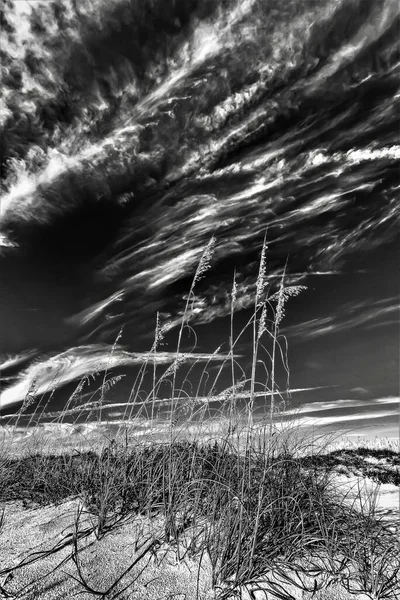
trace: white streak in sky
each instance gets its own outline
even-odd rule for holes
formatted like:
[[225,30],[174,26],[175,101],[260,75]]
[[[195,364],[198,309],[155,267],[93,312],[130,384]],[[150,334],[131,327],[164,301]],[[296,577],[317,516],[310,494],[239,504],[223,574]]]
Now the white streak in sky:
[[[28,395],[32,397],[38,397],[51,392],[70,382],[77,381],[85,377],[118,368],[144,364],[152,364],[163,365],[170,364],[177,360],[177,352],[150,352],[138,353],[125,351],[117,346],[113,347],[106,345],[96,344],[74,348],[45,360],[34,363],[19,375],[18,382],[0,392],[0,408],[22,401]],[[189,353],[182,353],[178,356],[186,363],[213,361],[226,361],[228,356],[223,354]]]

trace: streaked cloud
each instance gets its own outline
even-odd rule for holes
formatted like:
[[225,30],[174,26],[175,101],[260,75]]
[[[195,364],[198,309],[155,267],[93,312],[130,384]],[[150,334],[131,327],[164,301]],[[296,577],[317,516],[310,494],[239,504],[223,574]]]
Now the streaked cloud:
[[[391,242],[397,236],[399,219],[398,184],[398,91],[394,84],[397,55],[392,29],[399,11],[396,3],[386,0],[361,12],[359,4],[340,0],[269,3],[253,0],[206,3],[162,0],[144,12],[138,2],[63,0],[61,14],[53,3],[10,0],[3,43],[4,73],[0,109],[5,145],[0,222],[0,259],[6,266],[35,257],[44,272],[55,262],[57,267],[42,284],[45,309],[58,275],[74,279],[76,306],[55,317],[61,328],[72,329],[72,348],[64,353],[56,340],[53,357],[39,357],[26,369],[23,362],[7,365],[24,368],[19,381],[2,392],[3,406],[22,400],[35,384],[39,394],[99,370],[135,365],[155,358],[133,352],[135,342],[150,337],[157,311],[169,330],[182,324],[190,283],[211,236],[217,237],[208,280],[198,282],[189,310],[192,324],[208,324],[230,314],[233,270],[237,267],[237,311],[253,305],[260,247],[268,229],[268,283],[273,291],[289,254],[286,285],[304,284],[309,276],[325,277],[340,273],[347,256]],[[283,330],[287,335],[311,339],[357,328],[370,329],[394,326],[399,305],[393,299],[371,300],[335,307],[336,311]],[[110,346],[117,332],[127,323],[136,334],[129,350]],[[223,360],[222,355],[186,355],[187,360]],[[173,353],[156,357],[161,365],[172,361]],[[25,309],[16,278],[8,277]],[[23,335],[17,352],[30,348]],[[7,313],[14,315],[12,301],[7,300]],[[159,30],[152,34],[155,21]]]
[[333,315],[309,320],[299,324],[282,329],[282,333],[291,337],[297,337],[301,336],[304,339],[312,339],[318,337],[350,330],[354,328],[362,327],[366,329],[381,327],[392,324],[395,320],[387,320],[388,315],[398,315],[400,306],[398,298],[393,297],[388,299],[364,301],[352,304],[346,304],[341,307],[337,307],[337,312]]
[[66,384],[93,375],[123,367],[146,364],[167,365],[177,361],[190,364],[195,362],[210,361],[226,361],[228,356],[216,353],[211,354],[199,353],[149,352],[142,353],[128,352],[117,346],[110,346],[98,344],[72,348],[67,351],[44,360],[36,361],[20,374],[17,382],[0,392],[0,408],[3,409],[7,406],[20,402],[27,398],[33,399],[52,392]]
[[[323,402],[307,403],[295,409],[287,411],[282,414],[290,419],[294,419],[295,423],[302,427],[322,427],[338,424],[338,429],[346,426],[346,423],[351,428],[353,423],[357,421],[357,428],[363,424],[370,429],[374,427],[374,421],[381,419],[386,419],[393,424],[394,419],[398,421],[400,412],[400,398],[392,396],[380,398],[362,400],[358,399],[339,399],[332,402]],[[342,409],[349,411],[341,414]],[[381,429],[382,436],[385,429]]]

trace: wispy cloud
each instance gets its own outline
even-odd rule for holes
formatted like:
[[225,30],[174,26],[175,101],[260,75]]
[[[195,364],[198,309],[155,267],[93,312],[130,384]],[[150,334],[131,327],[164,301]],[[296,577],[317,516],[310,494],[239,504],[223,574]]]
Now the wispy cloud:
[[[275,286],[289,254],[287,285],[303,283],[310,274],[323,277],[339,273],[348,254],[387,243],[397,234],[399,214],[397,164],[400,154],[397,131],[396,93],[391,83],[395,66],[391,28],[398,12],[396,4],[385,0],[380,7],[360,12],[358,4],[340,0],[271,3],[252,0],[220,2],[155,1],[149,13],[136,2],[63,2],[62,16],[50,2],[9,1],[3,35],[4,73],[0,111],[6,141],[0,217],[0,259],[12,272],[15,260],[29,265],[31,255],[46,273],[50,264],[75,281],[71,293],[79,300],[63,319],[64,329],[72,329],[71,350],[40,359],[23,371],[17,383],[2,391],[1,406],[15,403],[36,387],[39,394],[99,370],[135,365],[155,358],[108,345],[122,325],[130,323],[136,340],[150,335],[157,310],[170,329],[181,324],[189,286],[210,236],[217,236],[215,252],[206,283],[200,281],[189,312],[194,324],[210,323],[229,314],[233,270],[237,267],[237,311],[253,305],[260,245],[268,228],[267,282]],[[337,307],[337,314],[309,320],[281,332],[310,339],[356,328],[386,327],[395,323],[397,304],[391,299]],[[31,286],[44,287],[42,308],[52,311],[50,287],[35,280]],[[186,360],[222,360],[222,355],[186,355]],[[8,300],[7,310],[20,323],[19,309]],[[20,295],[18,277],[10,277],[10,283]],[[167,364],[172,356],[158,354],[157,362]],[[21,336],[21,352],[31,343]],[[357,98],[369,98],[364,111]]]
[[323,402],[307,403],[296,409],[287,411],[283,414],[287,417],[293,418],[299,426],[315,426],[322,427],[339,423],[343,426],[348,422],[350,427],[353,422],[364,422],[372,426],[375,419],[392,418],[392,422],[399,417],[400,401],[399,397],[390,396],[381,398],[363,400],[351,399],[339,399],[333,402]]
[[[186,394],[174,399],[175,406],[185,404],[195,406],[210,405],[214,403],[220,404],[232,399],[232,392],[223,392],[217,395],[212,395],[192,397]],[[171,397],[157,398],[153,401],[152,395],[146,400],[135,399],[134,404],[132,401],[126,402],[112,402],[102,404],[102,409],[112,410],[124,408],[128,406],[137,408],[153,402],[157,408],[171,405]],[[67,416],[85,413],[89,411],[98,410],[99,406],[96,401],[89,401],[71,409],[52,412],[47,411],[46,416],[52,418],[60,415]],[[309,392],[324,389],[324,385],[317,387],[288,389],[284,392],[274,392],[273,395],[281,397],[298,393]],[[236,391],[234,396],[236,400],[242,400],[249,399],[252,393],[248,392],[242,392]],[[271,399],[271,392],[267,392],[256,392],[252,395],[255,398]],[[11,414],[2,416],[3,419],[14,415]],[[117,412],[113,415],[122,415],[122,412]],[[83,398],[88,397],[83,394]]]
[[173,363],[178,359],[182,362],[190,364],[195,362],[214,361],[224,361],[228,358],[225,354],[189,353],[182,353],[177,356],[176,352],[146,352],[142,353],[128,352],[117,346],[101,345],[97,344],[72,348],[67,351],[49,358],[35,362],[19,375],[18,381],[7,388],[0,393],[0,408],[4,409],[5,407],[21,401],[28,396],[35,398],[52,392],[70,382],[78,381],[82,378],[123,367],[146,364],[164,365]]
[[386,299],[365,301],[336,307],[337,312],[333,315],[313,319],[282,329],[282,333],[290,337],[297,337],[301,336],[304,339],[311,339],[329,334],[333,334],[361,327],[368,329],[385,326],[392,323],[394,320],[387,320],[388,315],[398,315],[400,306],[398,298],[393,297]]

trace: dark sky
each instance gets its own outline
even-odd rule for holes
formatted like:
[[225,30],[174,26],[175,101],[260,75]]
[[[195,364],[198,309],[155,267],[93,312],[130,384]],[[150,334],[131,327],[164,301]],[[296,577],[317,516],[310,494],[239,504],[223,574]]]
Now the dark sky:
[[[285,286],[308,286],[299,295],[288,300],[280,331],[288,337],[291,388],[321,388],[292,394],[292,407],[302,407],[339,423],[382,434],[395,432],[398,401],[399,97],[399,6],[397,0],[281,0],[277,1],[123,0],[114,3],[65,0],[40,2],[5,0],[2,5],[2,55],[3,83],[0,102],[1,156],[0,275],[2,409],[13,410],[34,387],[37,397],[97,371],[127,375],[110,390],[110,403],[128,394],[136,366],[151,347],[157,312],[168,330],[162,363],[174,361],[177,335],[193,277],[211,238],[209,264],[196,286],[189,319],[198,336],[184,340],[184,350],[209,355],[222,344],[221,354],[228,352],[230,297],[235,269],[237,288],[235,332],[250,318],[261,251],[266,236],[266,293],[275,293],[285,269]],[[238,362],[246,372],[251,364],[251,331],[237,343]],[[215,386],[217,393],[229,384],[229,372],[223,371]],[[218,372],[222,358],[210,357],[210,372]],[[267,375],[261,362],[257,373],[261,386]],[[284,370],[278,369],[280,387],[285,388]],[[195,367],[188,378],[199,377]]]

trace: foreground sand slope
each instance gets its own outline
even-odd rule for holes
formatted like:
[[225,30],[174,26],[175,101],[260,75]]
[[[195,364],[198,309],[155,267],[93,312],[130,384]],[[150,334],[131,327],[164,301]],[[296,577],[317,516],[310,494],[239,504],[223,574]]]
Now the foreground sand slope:
[[[79,500],[71,500],[60,505],[41,508],[23,508],[21,501],[4,504],[4,526],[0,536],[0,569],[14,567],[22,561],[63,544],[68,544],[57,552],[44,557],[15,571],[12,578],[4,584],[3,589],[11,595],[26,600],[64,600],[72,597],[78,592],[82,592],[79,597],[86,600],[95,596],[85,592],[81,585],[70,576],[77,576],[77,570],[71,558],[71,543],[75,518],[80,505]],[[151,559],[146,570],[121,598],[148,600],[157,600],[173,595],[177,600],[196,597],[197,579],[199,583],[199,600],[214,597],[210,590],[210,574],[208,562],[204,559],[201,566],[187,557],[179,563],[174,552],[165,552],[161,547],[156,556],[150,552],[124,579],[124,585],[134,581],[143,567]],[[138,554],[135,550],[138,539],[151,541],[160,531],[160,521],[137,517],[119,526],[99,540],[92,534],[79,541],[79,555],[82,571],[91,587],[98,591],[105,591],[129,566]],[[81,532],[90,529],[95,522],[89,514],[83,514],[79,526]]]
[[[10,576],[4,575],[1,581],[3,593],[0,598],[17,598],[25,600],[60,600],[73,597],[80,591],[79,597],[86,600],[95,596],[85,591],[73,577],[77,577],[77,569],[71,557],[76,515],[83,508],[79,499],[73,499],[59,505],[37,508],[24,506],[22,502],[8,502],[3,504],[4,522],[0,537],[0,569],[4,570],[32,560],[37,559],[19,568]],[[97,539],[92,530],[96,523],[93,516],[83,510],[79,523],[79,530],[84,537],[78,541],[80,566],[88,584],[96,591],[105,591],[132,563],[141,551],[137,546],[139,540],[151,545],[153,540],[162,537],[162,520],[155,518],[137,517],[124,521],[101,539]],[[204,556],[201,564],[187,556],[179,562],[175,551],[168,550],[166,545],[161,544],[156,553],[149,551],[143,560],[136,565],[122,581],[122,586],[133,584],[120,597],[135,600],[160,600],[164,598],[179,600],[209,600],[215,597],[211,587],[211,569],[208,559]],[[400,522],[399,501],[399,488],[392,484],[377,484],[370,479],[342,473],[334,476],[333,481],[349,503],[353,503],[360,489],[365,503],[371,497],[370,491],[375,489],[377,496],[377,514],[390,522],[391,527],[398,527]],[[333,589],[316,595],[315,598],[347,599],[346,593]],[[263,591],[263,583],[260,579],[252,588],[256,599],[261,600],[272,597]],[[306,598],[310,596],[294,588],[288,591],[293,598]],[[244,600],[251,597],[248,590],[242,590],[241,596]],[[359,500],[354,506],[361,508]],[[48,552],[57,548],[58,552]],[[140,573],[147,563],[145,571]],[[186,550],[182,547],[183,556]]]

